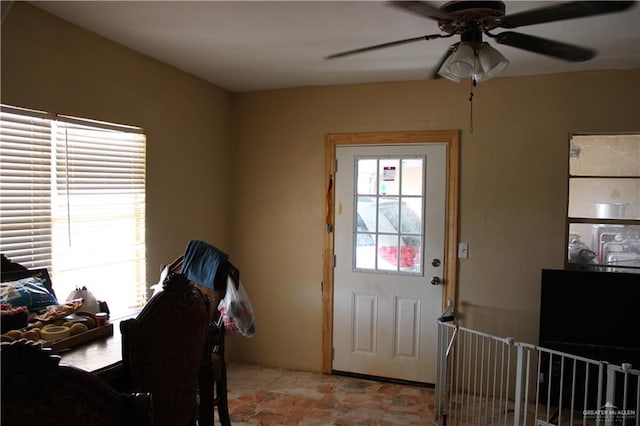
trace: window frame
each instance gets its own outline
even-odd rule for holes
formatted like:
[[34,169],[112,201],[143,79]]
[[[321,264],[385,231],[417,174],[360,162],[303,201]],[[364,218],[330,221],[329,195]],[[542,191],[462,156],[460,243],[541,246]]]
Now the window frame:
[[[128,244],[128,252],[109,246],[112,253],[119,252],[120,260],[116,265],[124,265],[128,271],[124,280],[117,279],[118,274],[111,274],[111,280],[123,282],[122,289],[135,285],[133,292],[127,289],[126,308],[118,304],[112,293],[118,289],[117,283],[102,300],[108,301],[111,296],[118,313],[125,314],[131,310],[139,309],[146,302],[146,136],[142,128],[32,110],[1,104],[0,146],[7,161],[0,160],[2,168],[0,189],[5,207],[3,217],[0,243],[3,254],[28,268],[47,268],[50,272],[59,301],[64,301],[70,288],[85,285],[91,290],[91,284],[105,269],[105,265],[115,260],[95,254],[82,272],[75,271],[78,252],[70,254],[72,261],[67,263],[67,272],[60,269],[60,240],[59,221],[68,228],[69,234],[86,235],[86,231],[80,231],[83,222],[94,222],[96,232],[105,233],[105,223],[113,224],[116,217],[120,218],[119,226],[109,229],[108,234],[115,229],[127,229],[121,244]],[[23,186],[32,176],[28,157],[32,143],[32,133],[23,133],[22,123],[29,123],[37,119],[41,145],[42,167],[38,171],[41,182],[48,182],[48,189],[41,188],[42,200],[47,200],[49,215],[41,215],[39,226],[47,231],[42,242],[30,242],[30,217],[25,216],[25,222],[14,224],[15,245],[9,244],[7,221],[19,220],[23,210],[27,211],[34,206]],[[78,251],[90,248],[94,250],[106,241],[96,238]],[[57,211],[56,200],[68,204],[61,217]],[[43,253],[30,253],[29,243],[43,249]],[[67,207],[77,207],[80,199],[85,199],[83,211]],[[87,203],[88,198],[103,201],[103,205]],[[24,194],[23,198],[12,206],[10,200],[15,200]],[[114,208],[116,198],[124,203]],[[15,209],[12,217],[6,212],[11,208]],[[102,284],[103,293],[108,285],[103,280]]]
[[640,137],[640,132],[620,132],[618,133],[570,133],[568,138],[566,195],[567,197],[565,241],[565,256],[564,261],[565,269],[596,271],[640,273],[640,267],[627,265],[621,266],[604,263],[587,264],[575,263],[570,261],[570,245],[572,241],[571,225],[577,224],[590,225],[606,225],[621,226],[628,225],[640,227],[640,218],[608,218],[596,217],[596,214],[590,215],[579,215],[574,216],[570,215],[571,204],[571,187],[572,180],[578,181],[587,179],[598,180],[636,180],[640,183],[640,174],[632,175],[588,174],[573,174],[571,170],[571,158],[579,154],[579,149],[571,144],[575,137],[605,137],[628,136]]

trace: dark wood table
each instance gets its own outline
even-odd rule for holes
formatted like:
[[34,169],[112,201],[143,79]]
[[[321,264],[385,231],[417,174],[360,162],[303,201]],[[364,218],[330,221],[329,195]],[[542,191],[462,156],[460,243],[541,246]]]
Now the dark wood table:
[[120,322],[135,316],[129,316],[118,319],[112,320],[113,328],[113,335],[99,338],[70,349],[59,354],[62,357],[59,365],[71,366],[95,373],[99,375],[111,369],[119,364],[122,359],[122,342],[120,330]]

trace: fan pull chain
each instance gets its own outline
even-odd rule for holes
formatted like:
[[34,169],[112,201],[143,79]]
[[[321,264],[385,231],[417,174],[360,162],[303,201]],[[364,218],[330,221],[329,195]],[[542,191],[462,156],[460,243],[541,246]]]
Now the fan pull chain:
[[473,133],[474,130],[473,125],[474,127],[473,116],[473,99],[474,95],[473,90],[477,84],[477,82],[474,77],[473,79],[472,77],[472,86],[470,92],[469,100],[470,104],[470,133]]

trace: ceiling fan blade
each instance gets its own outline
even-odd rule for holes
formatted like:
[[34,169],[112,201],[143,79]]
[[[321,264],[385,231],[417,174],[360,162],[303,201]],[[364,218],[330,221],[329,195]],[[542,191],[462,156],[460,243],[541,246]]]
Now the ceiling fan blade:
[[637,1],[571,1],[526,11],[505,16],[499,20],[499,26],[503,28],[515,28],[523,26],[591,16],[623,11],[635,5]]
[[499,43],[541,54],[573,62],[580,62],[589,60],[595,57],[596,53],[594,50],[543,38],[515,32],[507,31],[496,35],[488,34],[492,37]]
[[332,59],[375,50],[406,44],[419,41],[430,40],[436,38],[440,38],[444,36],[437,34],[427,35],[406,39],[390,42],[380,44],[356,49],[345,51],[333,54],[327,56],[323,59]]
[[418,1],[392,1],[388,2],[390,6],[396,7],[421,16],[436,20],[455,20],[456,18],[452,15],[440,9],[439,7],[428,2]]
[[458,42],[451,45],[440,59],[437,64],[433,70],[431,77],[433,79],[439,79],[443,77],[438,73],[438,72],[444,63],[447,59],[456,49],[460,43],[461,42]]

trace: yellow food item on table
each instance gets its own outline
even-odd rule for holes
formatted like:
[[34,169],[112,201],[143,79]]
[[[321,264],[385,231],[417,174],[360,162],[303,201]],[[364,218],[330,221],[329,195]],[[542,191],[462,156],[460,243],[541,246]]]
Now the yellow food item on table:
[[88,327],[89,330],[96,328],[97,324],[96,321],[95,314],[89,312],[83,311],[79,311],[75,314],[83,318],[85,321],[81,322],[84,324]]
[[84,324],[80,323],[75,323],[77,324],[73,324],[70,328],[70,332],[71,336],[77,335],[85,332],[88,331],[88,327]]
[[88,329],[92,329],[96,328],[96,324],[97,326],[95,319],[90,317],[85,317],[87,321],[86,322],[86,327],[87,325]]
[[19,330],[12,330],[4,334],[14,339],[15,340],[17,340],[23,337],[23,332]]
[[41,335],[42,339],[49,341],[61,339],[66,338],[70,336],[70,329],[67,327],[61,326],[52,327],[46,328],[42,330]]

